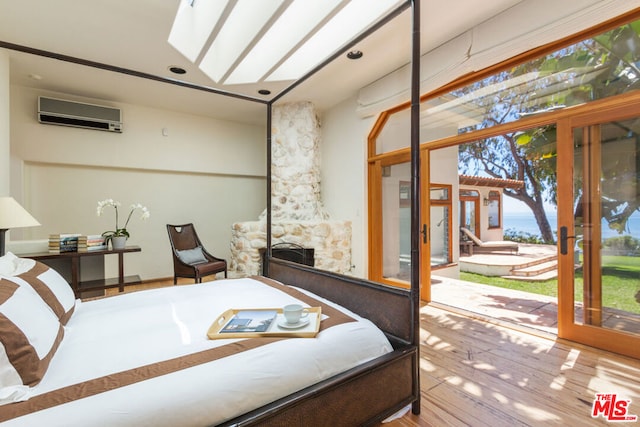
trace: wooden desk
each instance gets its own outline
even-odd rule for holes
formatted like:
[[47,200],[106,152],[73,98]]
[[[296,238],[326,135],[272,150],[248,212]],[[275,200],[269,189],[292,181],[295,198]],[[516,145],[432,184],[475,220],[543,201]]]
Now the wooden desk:
[[[66,259],[70,260],[71,266],[71,280],[70,284],[77,298],[79,298],[82,292],[97,290],[103,290],[111,288],[118,288],[119,292],[123,292],[126,285],[139,284],[141,281],[139,275],[131,276],[124,276],[124,254],[132,252],[140,252],[141,248],[137,246],[128,246],[124,249],[118,250],[106,250],[83,252],[75,252],[53,253],[46,252],[29,254],[21,254],[20,257],[29,258],[40,261],[47,260],[55,260]],[[80,261],[81,257],[102,256],[108,255],[118,255],[118,277],[105,279],[80,282]]]

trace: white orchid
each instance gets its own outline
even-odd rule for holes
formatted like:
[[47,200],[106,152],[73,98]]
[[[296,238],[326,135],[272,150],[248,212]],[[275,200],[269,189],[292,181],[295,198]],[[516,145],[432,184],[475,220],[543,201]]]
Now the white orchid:
[[107,231],[102,234],[107,242],[114,237],[121,236],[129,237],[130,235],[127,229],[128,224],[133,214],[137,210],[141,210],[141,220],[145,220],[150,217],[150,213],[148,209],[140,204],[132,204],[130,207],[130,211],[125,222],[124,227],[120,228],[118,224],[119,216],[118,207],[121,206],[121,203],[112,199],[107,199],[98,202],[97,209],[97,215],[101,216],[106,207],[114,207],[116,218],[115,224],[116,226],[114,231]]

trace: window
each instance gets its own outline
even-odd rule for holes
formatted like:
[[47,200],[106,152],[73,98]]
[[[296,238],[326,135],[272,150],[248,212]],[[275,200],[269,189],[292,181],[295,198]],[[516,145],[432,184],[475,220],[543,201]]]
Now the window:
[[501,215],[500,217],[501,209],[500,205],[501,197],[499,191],[490,191],[487,199],[486,200],[488,219],[488,228],[501,228]]
[[431,206],[430,210],[431,226],[431,266],[434,267],[450,264],[452,257],[451,250],[452,246],[451,242],[452,236],[452,219],[451,210],[452,202],[450,185],[436,184],[432,183],[430,187],[430,196]]
[[462,189],[459,193],[460,207],[460,226],[466,228],[476,235],[480,235],[479,219],[478,216],[480,195],[478,191],[474,190],[466,190]]

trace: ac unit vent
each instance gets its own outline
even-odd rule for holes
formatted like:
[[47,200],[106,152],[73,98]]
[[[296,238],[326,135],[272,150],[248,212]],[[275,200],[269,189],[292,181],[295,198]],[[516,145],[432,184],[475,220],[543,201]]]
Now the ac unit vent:
[[42,123],[102,130],[121,133],[122,131],[121,110],[116,108],[76,102],[44,97],[38,97],[38,121]]

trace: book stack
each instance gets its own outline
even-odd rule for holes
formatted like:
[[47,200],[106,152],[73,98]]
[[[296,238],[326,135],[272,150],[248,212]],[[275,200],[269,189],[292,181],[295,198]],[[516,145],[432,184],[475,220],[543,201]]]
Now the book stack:
[[74,252],[78,250],[78,238],[82,235],[78,234],[49,234],[49,253],[55,253]]
[[107,250],[107,244],[105,243],[105,239],[102,235],[99,234],[95,235],[82,235],[78,237],[78,241],[77,252],[86,252],[102,250]]

